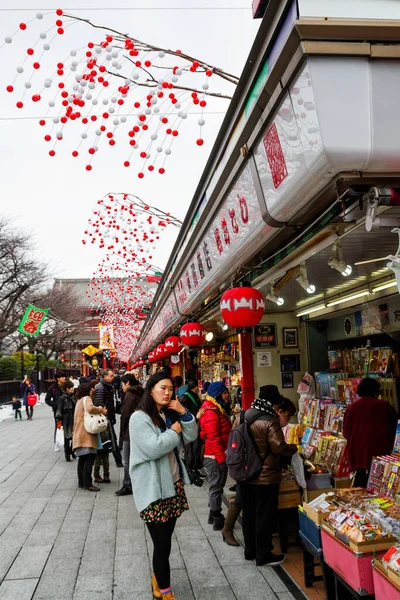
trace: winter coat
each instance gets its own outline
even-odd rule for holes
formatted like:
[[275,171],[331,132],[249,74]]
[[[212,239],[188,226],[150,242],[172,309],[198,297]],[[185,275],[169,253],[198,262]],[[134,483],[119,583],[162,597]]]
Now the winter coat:
[[28,395],[35,394],[35,385],[31,383],[30,387],[26,385],[24,381],[21,384],[21,389],[23,392],[23,404],[26,408],[28,406],[28,402],[27,399]]
[[[72,442],[73,450],[80,448],[91,448],[98,449],[98,434],[91,434],[87,432],[84,426],[84,409],[83,398],[78,400],[75,409]],[[101,414],[101,408],[94,406],[91,397],[85,397],[86,411],[92,414]]]
[[345,413],[343,428],[343,435],[347,440],[346,453],[351,471],[370,468],[372,457],[391,454],[393,448],[396,431],[398,416],[397,412],[387,401],[372,397],[362,397],[349,406]]
[[181,404],[187,408],[195,417],[201,407],[202,401],[196,393],[192,391],[186,391],[184,395],[180,399]]
[[[182,431],[181,435],[171,429],[162,430],[156,426],[148,415],[141,410],[137,410],[132,416],[129,423],[130,441],[130,453],[129,468],[135,504],[139,513],[157,500],[173,497],[176,493],[170,466],[169,453],[175,449],[179,449],[181,445],[181,436],[186,444],[195,440],[198,432],[196,421],[190,413],[180,416]],[[178,452],[177,458],[183,483],[190,484],[187,472]]]
[[226,415],[224,409],[213,399],[209,395],[203,403],[197,416],[200,426],[200,437],[205,440],[204,447],[204,456],[214,456],[218,463],[225,463],[225,452],[227,448],[229,435],[232,428],[230,420]]
[[62,390],[61,389],[57,384],[56,382],[51,385],[46,394],[45,401],[52,409],[55,415],[57,404],[60,398],[63,394]]
[[65,393],[59,398],[56,406],[55,417],[57,421],[61,421],[62,423],[65,438],[71,438],[72,436],[74,420],[75,403],[73,395]]
[[143,394],[143,390],[142,386],[139,385],[128,388],[125,393],[122,408],[120,424],[120,441],[130,441],[129,430],[129,421],[132,415],[138,407],[142,398]]
[[115,411],[114,394],[114,387],[112,383],[108,383],[102,378],[95,388],[93,398],[93,404],[96,406],[102,406],[107,408],[107,418],[112,424],[116,423]]
[[21,408],[21,404],[20,400],[16,399],[18,400],[15,400],[12,404],[12,410],[20,410]]
[[[288,444],[285,442],[278,415],[274,416],[266,414],[262,411],[254,409],[249,409],[246,413],[246,418],[250,420],[258,414],[259,418],[250,425],[250,430],[257,447],[258,453],[260,457],[266,456],[260,475],[252,484],[259,485],[279,484],[281,480],[281,475],[280,456],[292,457],[297,451],[297,446],[293,444]],[[240,415],[238,415],[233,426],[234,428],[238,427],[240,420]]]

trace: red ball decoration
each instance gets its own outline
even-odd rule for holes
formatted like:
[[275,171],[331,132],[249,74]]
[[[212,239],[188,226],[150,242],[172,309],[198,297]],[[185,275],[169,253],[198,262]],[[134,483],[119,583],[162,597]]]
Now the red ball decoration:
[[175,354],[179,353],[183,346],[181,339],[179,336],[169,336],[165,341],[165,345],[167,348],[170,354]]
[[180,331],[180,335],[181,339],[186,345],[191,346],[198,346],[204,343],[206,334],[206,331],[203,325],[197,322],[191,322],[193,323],[188,323],[183,326]]
[[263,317],[265,305],[263,295],[257,290],[248,286],[230,288],[222,295],[220,303],[222,317],[227,324],[231,327],[237,328],[248,327],[253,327],[259,323]]
[[149,363],[154,363],[158,360],[157,359],[155,355],[155,350],[154,350],[150,352],[149,351],[147,359]]

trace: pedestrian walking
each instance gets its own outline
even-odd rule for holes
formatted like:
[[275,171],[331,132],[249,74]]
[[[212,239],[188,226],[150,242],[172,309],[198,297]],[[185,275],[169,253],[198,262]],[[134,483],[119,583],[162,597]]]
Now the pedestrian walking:
[[[262,468],[258,478],[250,482],[242,482],[237,485],[240,491],[240,498],[242,506],[242,523],[245,546],[245,560],[256,560],[256,566],[266,565],[272,566],[282,563],[286,556],[273,553],[272,537],[277,517],[279,490],[281,475],[280,457],[285,456],[290,457],[297,452],[297,446],[293,444],[287,444],[284,439],[279,418],[273,407],[280,404],[282,400],[277,387],[273,385],[265,385],[260,388],[259,398],[254,400],[250,408],[245,413],[256,448],[259,457],[263,457]],[[240,425],[240,414],[234,421],[234,428]]]
[[55,440],[57,428],[56,411],[57,404],[59,400],[63,393],[61,387],[66,379],[65,375],[63,371],[59,370],[55,372],[55,380],[50,386],[46,394],[45,399],[46,404],[52,408],[54,419],[54,442]]
[[107,414],[107,408],[94,406],[90,393],[90,384],[81,384],[76,391],[76,397],[77,401],[74,414],[73,437],[72,448],[78,458],[77,472],[79,488],[87,491],[96,492],[101,489],[93,485],[92,478],[92,472],[94,461],[99,444],[99,434],[91,434],[85,429],[84,422],[85,409],[89,414]]
[[133,374],[124,374],[121,379],[121,383],[124,396],[121,415],[120,426],[120,446],[122,443],[122,460],[124,467],[124,477],[122,487],[115,492],[117,496],[132,495],[132,486],[129,471],[130,449],[129,422],[132,415],[139,407],[143,396],[143,388]]
[[198,414],[201,438],[204,439],[204,466],[206,470],[209,484],[209,498],[208,503],[210,509],[208,523],[213,525],[213,530],[222,530],[224,523],[224,518],[222,512],[222,496],[227,477],[227,467],[225,461],[225,452],[227,448],[229,435],[232,427],[231,422],[227,414],[229,410],[229,391],[223,382],[214,382],[208,387],[207,394]]
[[12,396],[12,409],[15,413],[15,420],[17,420],[18,415],[19,417],[19,419],[22,420],[21,405],[21,401],[15,396],[16,395]]
[[182,438],[186,444],[197,438],[197,424],[192,414],[184,408],[178,400],[173,400],[174,385],[172,379],[162,371],[151,376],[147,382],[141,406],[130,418],[129,428],[131,449],[130,456],[130,471],[134,500],[141,517],[145,522],[153,542],[153,564],[152,585],[154,597],[166,600],[174,600],[175,596],[171,590],[169,557],[171,549],[171,540],[177,518],[189,508],[183,485],[189,483],[187,472],[179,453]]
[[23,392],[23,404],[25,407],[26,412],[27,420],[32,420],[33,416],[33,405],[29,405],[28,400],[28,396],[35,394],[35,385],[31,382],[29,378],[25,378],[21,384],[21,388]]
[[114,376],[114,372],[111,368],[104,371],[103,376],[94,389],[93,402],[95,406],[102,406],[107,408],[107,417],[110,425],[109,430],[112,438],[113,454],[117,467],[123,467],[121,452],[118,446],[114,426],[116,422],[114,391],[113,382]]
[[64,448],[65,458],[67,462],[71,462],[71,457],[75,459],[75,455],[72,449],[72,436],[74,420],[75,403],[74,396],[75,389],[74,384],[71,380],[66,380],[62,385],[62,389],[63,393],[57,401],[55,417],[57,421],[57,428],[63,427],[64,437]]

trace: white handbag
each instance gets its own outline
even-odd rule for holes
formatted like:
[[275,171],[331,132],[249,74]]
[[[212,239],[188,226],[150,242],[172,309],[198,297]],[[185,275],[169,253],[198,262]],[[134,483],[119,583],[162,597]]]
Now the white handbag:
[[107,416],[100,414],[93,414],[89,413],[86,409],[86,405],[85,403],[86,397],[83,398],[84,412],[84,426],[86,431],[91,434],[95,434],[100,433],[106,430],[108,426]]

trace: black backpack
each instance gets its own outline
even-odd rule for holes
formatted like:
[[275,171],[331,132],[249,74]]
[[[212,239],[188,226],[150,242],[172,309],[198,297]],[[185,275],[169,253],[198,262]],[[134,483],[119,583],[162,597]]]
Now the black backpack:
[[[49,389],[46,395],[45,399],[45,403],[49,406],[54,410],[55,408],[55,386],[56,385],[52,384]],[[51,390],[51,395],[50,393]]]
[[268,452],[262,457],[259,456],[254,438],[250,430],[250,425],[255,421],[260,418],[258,414],[253,419],[247,420],[245,416],[246,411],[241,411],[240,416],[240,422],[239,426],[230,432],[226,454],[226,462],[230,477],[237,482],[250,482],[256,480],[259,476],[261,472],[263,464],[268,454]]

